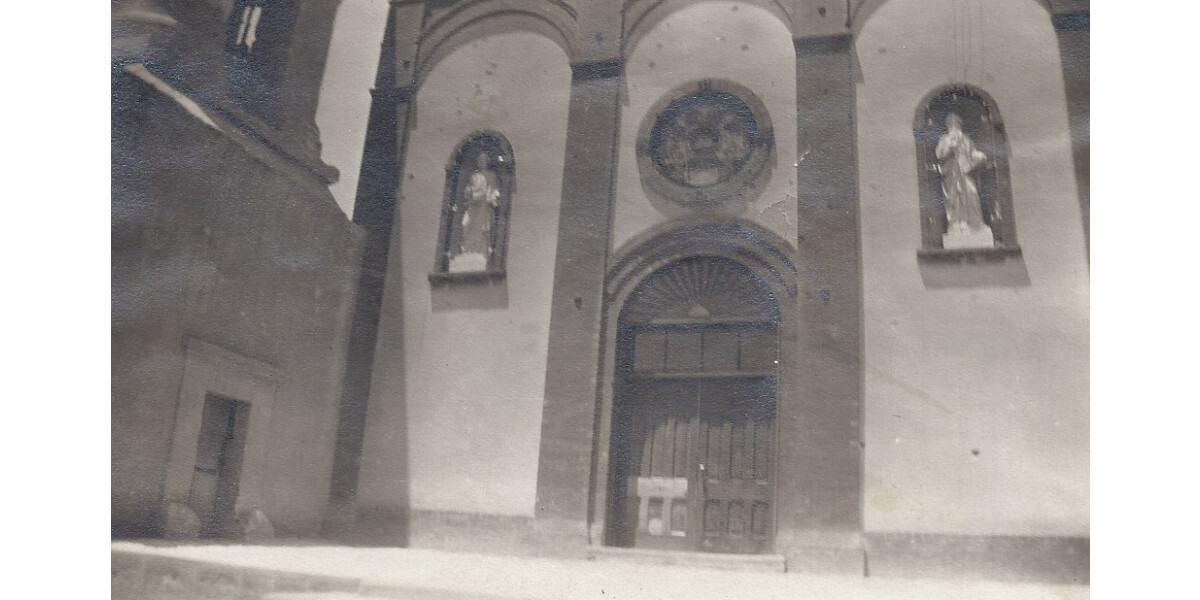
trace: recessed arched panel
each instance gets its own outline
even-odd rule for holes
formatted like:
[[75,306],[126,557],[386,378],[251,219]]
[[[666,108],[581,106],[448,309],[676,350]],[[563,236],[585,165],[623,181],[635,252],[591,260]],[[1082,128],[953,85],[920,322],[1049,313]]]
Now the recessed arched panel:
[[[796,233],[796,179],[790,168],[797,162],[795,50],[791,26],[766,3],[718,1],[656,4],[633,38],[626,38],[623,65],[625,90],[621,115],[611,243],[618,248],[650,228],[677,219],[715,213],[756,222],[788,240]],[[746,65],[772,65],[769,69],[750,68]]]
[[418,42],[420,47],[417,61],[416,78],[419,85],[436,64],[462,46],[487,35],[504,32],[525,31],[539,34],[559,45],[570,62],[576,55],[574,46],[577,35],[576,13],[573,8],[561,1],[529,0],[511,0],[507,2],[462,2],[444,14],[436,16],[423,31]]
[[[891,0],[854,0],[850,7],[849,24],[855,35],[860,32],[878,9]],[[1050,0],[1031,0],[1050,13],[1052,12],[1050,5]]]
[[[695,4],[689,0],[631,0],[626,2],[623,11],[625,55],[629,56],[645,35],[674,13]],[[761,8],[774,16],[790,31],[795,31],[795,14],[791,3],[778,0],[742,0],[736,3]]]

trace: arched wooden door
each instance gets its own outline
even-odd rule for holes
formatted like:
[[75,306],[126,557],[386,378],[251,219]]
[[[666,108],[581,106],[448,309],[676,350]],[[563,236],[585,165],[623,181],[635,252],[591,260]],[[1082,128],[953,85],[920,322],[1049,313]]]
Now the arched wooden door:
[[699,256],[675,263],[655,272],[637,287],[621,316],[617,392],[612,424],[608,541],[610,545],[721,552],[758,553],[769,551],[772,543],[778,336],[778,308],[772,293],[747,268],[729,259]]

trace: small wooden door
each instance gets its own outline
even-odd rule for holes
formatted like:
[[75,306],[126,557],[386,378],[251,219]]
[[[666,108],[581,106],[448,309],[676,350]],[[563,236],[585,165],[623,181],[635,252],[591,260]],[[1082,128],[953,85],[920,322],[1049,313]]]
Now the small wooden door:
[[250,412],[248,403],[210,394],[205,399],[189,501],[201,522],[201,535],[205,537],[228,537],[238,533],[235,511],[245,440]]

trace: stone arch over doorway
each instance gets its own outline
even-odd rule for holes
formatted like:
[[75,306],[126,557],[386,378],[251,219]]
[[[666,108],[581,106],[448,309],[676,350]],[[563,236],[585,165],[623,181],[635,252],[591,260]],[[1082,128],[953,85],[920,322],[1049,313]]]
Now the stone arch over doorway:
[[676,222],[632,241],[614,264],[606,289],[601,401],[597,417],[590,521],[593,543],[681,550],[760,553],[773,551],[774,521],[775,422],[779,403],[794,403],[796,274],[790,244],[759,226],[741,220]]

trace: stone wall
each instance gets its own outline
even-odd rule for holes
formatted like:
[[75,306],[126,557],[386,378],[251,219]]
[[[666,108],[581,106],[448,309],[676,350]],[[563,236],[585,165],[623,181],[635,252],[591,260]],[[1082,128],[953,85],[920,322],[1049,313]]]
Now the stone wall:
[[274,405],[269,417],[254,415],[251,428],[269,440],[255,487],[263,491],[257,501],[281,533],[312,534],[318,530],[327,499],[336,415],[361,235],[336,206],[323,181],[265,148],[210,108],[189,113],[181,103],[126,69],[114,70],[112,248],[112,512],[114,536],[142,536],[159,534],[167,468],[173,443],[195,446],[196,440],[172,440],[181,396],[186,339],[198,339],[233,355],[275,367]]
[[[389,262],[368,412],[359,501],[367,510],[396,507],[435,511],[532,516],[549,324],[549,310],[561,191],[570,70],[560,47],[541,35],[517,32],[485,36],[465,44],[432,67],[417,94]],[[438,248],[448,164],[462,140],[482,129],[497,132],[511,143],[516,179],[511,204],[506,270],[503,277],[480,280],[432,280]]]
[[[1023,535],[1088,535],[1088,426],[1089,279],[1083,226],[1077,197],[1058,44],[1048,12],[1034,1],[1006,2],[931,0],[891,0],[875,12],[855,40],[863,78],[858,91],[858,137],[861,180],[866,360],[866,438],[865,523],[867,530]],[[1029,284],[975,279],[975,284],[937,289],[924,285],[917,255],[922,243],[913,123],[921,99],[933,89],[956,83],[972,85],[994,97],[1008,134],[1015,228]],[[967,276],[987,268],[984,263],[960,267]]]

